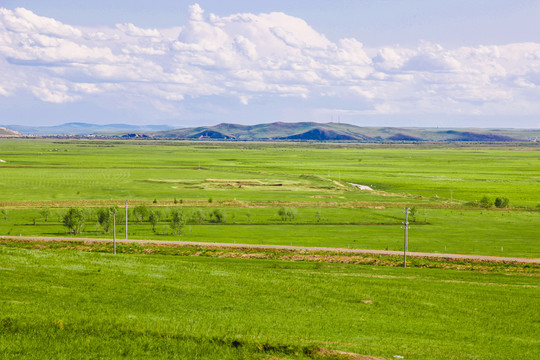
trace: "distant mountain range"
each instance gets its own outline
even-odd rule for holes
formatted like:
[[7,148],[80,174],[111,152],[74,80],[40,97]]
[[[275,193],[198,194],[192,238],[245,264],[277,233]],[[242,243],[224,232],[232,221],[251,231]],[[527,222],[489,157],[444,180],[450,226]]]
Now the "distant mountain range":
[[60,136],[71,135],[75,136],[96,135],[118,138],[209,140],[281,141],[332,141],[365,142],[410,142],[433,141],[479,142],[500,142],[535,141],[540,138],[540,129],[449,129],[427,128],[367,127],[338,123],[298,122],[294,123],[275,122],[255,125],[244,125],[224,123],[218,125],[176,129],[166,125],[146,125],[142,126],[122,124],[99,125],[84,123],[71,123],[55,126],[36,127],[13,125],[6,125],[0,129],[0,136],[12,136],[17,134],[43,136]]
[[533,130],[511,129],[454,129],[420,128],[370,127],[361,127],[349,124],[335,123],[322,123],[306,122],[290,123],[277,122],[268,124],[248,125],[243,125],[223,123],[219,125],[154,132],[148,135],[156,139],[187,139],[232,140],[256,140],[260,141],[271,140],[306,141],[329,141],[394,142],[446,141],[493,142],[534,141],[540,137],[540,129]]
[[10,125],[2,125],[6,128],[20,133],[24,135],[50,136],[61,135],[82,135],[103,134],[135,132],[150,132],[173,129],[172,127],[165,125],[143,125],[113,124],[101,125],[85,123],[74,122],[53,126],[32,126]]

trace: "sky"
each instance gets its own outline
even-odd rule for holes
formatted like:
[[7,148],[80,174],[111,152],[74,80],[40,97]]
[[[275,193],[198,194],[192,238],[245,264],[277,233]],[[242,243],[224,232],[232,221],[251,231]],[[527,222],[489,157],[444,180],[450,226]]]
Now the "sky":
[[176,127],[211,125],[223,122],[249,124],[279,121],[341,122],[364,126],[514,128],[540,128],[540,0],[468,0],[287,0],[259,1],[107,0],[0,0],[0,124],[35,125],[54,125],[69,122],[148,124],[166,124]]

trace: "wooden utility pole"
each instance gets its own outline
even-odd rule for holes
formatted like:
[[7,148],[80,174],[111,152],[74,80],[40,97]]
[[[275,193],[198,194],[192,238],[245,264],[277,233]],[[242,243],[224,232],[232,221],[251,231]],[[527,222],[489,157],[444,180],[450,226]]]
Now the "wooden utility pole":
[[125,238],[127,241],[128,237],[128,202],[126,199],[125,208]]
[[116,210],[117,209],[113,210],[113,254],[116,254],[116,226],[115,228],[116,220]]
[[408,247],[408,233],[409,225],[408,218],[409,210],[406,206],[404,213],[405,211],[405,219],[404,226],[401,227],[404,229],[404,263],[403,265],[406,269],[406,259]]

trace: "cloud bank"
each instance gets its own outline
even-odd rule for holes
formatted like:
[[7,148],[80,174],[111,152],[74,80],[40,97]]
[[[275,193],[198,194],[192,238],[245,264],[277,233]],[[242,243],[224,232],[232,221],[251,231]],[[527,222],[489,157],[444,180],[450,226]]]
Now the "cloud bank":
[[393,115],[397,114],[540,115],[540,43],[524,43],[445,49],[434,43],[420,43],[417,48],[389,47],[366,50],[358,39],[347,38],[332,42],[301,19],[280,12],[257,14],[243,13],[222,17],[211,14],[207,16],[198,4],[190,6],[184,25],[171,29],[145,29],[130,23],[118,24],[114,27],[90,28],[71,26],[21,8],[12,10],[0,8],[0,97],[17,98],[28,96],[47,103],[71,103],[89,99],[97,103],[117,99],[125,104],[149,104],[157,111],[181,117],[182,104],[194,100],[211,103],[217,98],[248,106],[255,101],[290,99],[318,104],[334,104],[337,109],[357,114]]

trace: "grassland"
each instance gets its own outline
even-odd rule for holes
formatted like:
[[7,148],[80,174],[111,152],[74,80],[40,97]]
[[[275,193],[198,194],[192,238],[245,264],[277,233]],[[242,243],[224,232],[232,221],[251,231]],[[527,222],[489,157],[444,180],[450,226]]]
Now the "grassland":
[[429,269],[409,269],[322,263],[158,255],[116,255],[66,250],[30,250],[3,245],[0,249],[0,352],[3,358],[126,358],[245,359],[288,359],[331,358],[323,355],[320,348],[345,351],[391,359],[396,355],[409,359],[499,359],[534,358],[538,352],[538,277],[528,275]]
[[[130,222],[129,237],[136,239],[175,239],[167,223],[167,215],[173,207],[182,207],[188,215],[199,209],[206,213],[216,208],[222,208],[227,217],[226,224],[188,223],[181,236],[186,240],[303,245],[401,250],[403,245],[399,224],[403,219],[403,206],[415,207],[417,212],[411,233],[410,250],[415,251],[534,257],[540,256],[539,230],[540,178],[540,147],[533,145],[394,145],[252,143],[232,142],[76,141],[3,139],[0,143],[0,157],[7,162],[0,165],[0,182],[3,190],[0,205],[6,213],[0,215],[0,233],[10,235],[66,235],[60,220],[67,207],[80,206],[89,209],[123,204],[128,199],[132,205],[143,204],[161,210],[164,216],[154,233],[148,223]],[[482,208],[476,204],[484,195],[492,199],[502,195],[510,199],[510,209]],[[95,217],[90,216],[82,234],[86,237],[107,237],[96,224]],[[277,214],[279,207],[297,208],[297,217],[292,221],[282,221]],[[50,207],[54,213],[47,222],[40,214],[40,209]],[[375,191],[364,191],[354,188],[350,183],[370,185]],[[118,232],[123,235],[123,225],[119,223]]]
[[[401,356],[407,359],[534,359],[539,354],[538,265],[468,262],[449,263],[416,259],[411,260],[412,268],[399,268],[400,258],[261,252],[119,245],[119,255],[110,254],[110,245],[0,241],[0,358],[169,358],[198,359],[361,359],[332,352],[336,350],[391,359]],[[81,237],[112,238],[112,231],[105,232],[97,223],[96,210],[130,201],[129,239],[184,240],[402,250],[404,206],[417,209],[411,225],[409,249],[413,251],[532,257],[540,257],[540,155],[538,145],[429,145],[287,144],[281,143],[34,140],[0,139],[0,167],[0,235],[69,236],[61,220],[69,207],[84,207],[87,218]],[[163,214],[154,231],[147,218],[138,222],[132,212],[137,204]],[[188,220],[179,237],[168,225],[172,212],[181,208]],[[510,198],[509,208],[482,207],[476,202],[485,196]],[[280,207],[295,209],[296,218],[284,220],[277,214]],[[211,222],[208,214],[217,209],[225,214],[225,222]],[[125,229],[120,207],[116,237],[123,237]],[[349,183],[371,186],[375,191],[359,190]],[[189,220],[201,212],[202,220]]]

